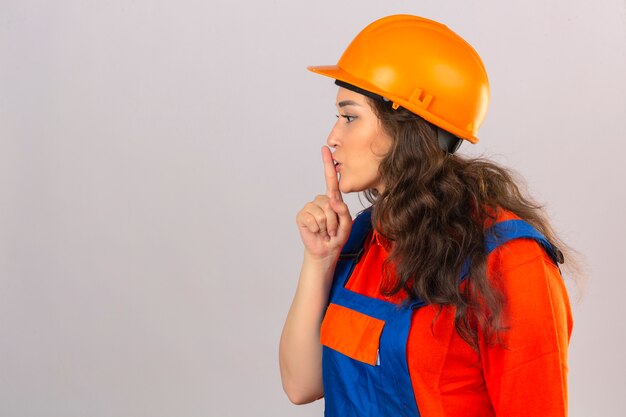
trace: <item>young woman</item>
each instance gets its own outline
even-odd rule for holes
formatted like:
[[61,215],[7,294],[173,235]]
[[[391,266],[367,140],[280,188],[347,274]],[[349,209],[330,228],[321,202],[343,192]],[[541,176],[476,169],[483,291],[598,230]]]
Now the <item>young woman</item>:
[[[366,27],[351,43],[336,66],[310,67],[312,71],[334,78],[339,87],[336,102],[339,116],[322,151],[327,192],[314,198],[297,215],[296,220],[304,246],[304,257],[297,289],[280,341],[280,368],[284,390],[293,403],[303,404],[325,397],[326,416],[563,416],[567,415],[567,350],[572,327],[570,305],[558,265],[563,262],[562,245],[539,208],[521,193],[509,171],[488,160],[467,158],[454,154],[461,141],[478,142],[476,134],[488,107],[488,81],[482,62],[471,46],[444,25],[415,16],[401,15],[383,18]],[[364,192],[373,205],[353,221],[341,193]]]

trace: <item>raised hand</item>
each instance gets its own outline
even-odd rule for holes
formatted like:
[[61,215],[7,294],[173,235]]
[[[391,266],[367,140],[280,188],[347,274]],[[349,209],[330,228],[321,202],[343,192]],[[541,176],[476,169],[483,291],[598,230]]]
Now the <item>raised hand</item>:
[[348,238],[352,224],[352,219],[347,206],[343,201],[339,187],[339,183],[330,149],[324,145],[322,149],[322,156],[326,186],[326,194],[316,196],[313,201],[309,202],[298,212],[296,220],[304,246],[309,255],[318,258],[325,258],[338,255]]

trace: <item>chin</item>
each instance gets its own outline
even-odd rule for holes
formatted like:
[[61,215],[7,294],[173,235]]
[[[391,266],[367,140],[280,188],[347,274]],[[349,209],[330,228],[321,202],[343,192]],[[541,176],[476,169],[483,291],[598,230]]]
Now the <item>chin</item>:
[[348,184],[345,184],[341,182],[339,184],[339,189],[341,192],[341,193],[345,194],[349,193],[354,192],[353,188]]
[[340,181],[339,185],[339,189],[342,193],[346,194],[351,193],[364,191],[368,189],[370,187],[361,187],[357,185],[351,184],[342,184]]
[[[345,194],[349,193],[362,192],[375,187],[379,184],[376,180],[365,177],[357,178],[341,175],[340,174],[339,181],[339,190]],[[358,181],[353,181],[356,179]]]

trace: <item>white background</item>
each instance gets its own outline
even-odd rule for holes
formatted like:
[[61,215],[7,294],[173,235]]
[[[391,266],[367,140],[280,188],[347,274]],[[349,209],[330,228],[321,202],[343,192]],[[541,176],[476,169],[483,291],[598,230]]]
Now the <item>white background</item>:
[[[536,198],[545,203],[557,229],[583,256],[590,276],[580,299],[573,289],[575,327],[570,350],[570,416],[626,416],[625,236],[626,170],[623,158],[626,112],[626,4],[625,0],[429,1],[185,1],[0,0],[0,417],[111,416],[321,416],[323,404],[293,407],[282,393],[277,366],[277,341],[295,287],[302,250],[294,220],[301,206],[324,188],[319,150],[335,118],[333,81],[305,71],[307,64],[334,64],[353,37],[369,22],[392,13],[412,13],[443,22],[467,39],[484,59],[491,81],[492,103],[477,146],[463,145],[461,151],[487,155],[523,174]],[[358,200],[350,198],[352,211],[360,210]]]

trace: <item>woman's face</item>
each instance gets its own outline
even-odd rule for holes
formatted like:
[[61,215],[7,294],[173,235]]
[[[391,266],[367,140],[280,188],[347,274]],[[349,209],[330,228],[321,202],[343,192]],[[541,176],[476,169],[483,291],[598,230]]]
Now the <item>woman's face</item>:
[[340,174],[339,185],[341,192],[345,193],[363,191],[367,189],[374,188],[382,193],[384,186],[380,181],[378,170],[380,163],[389,150],[392,144],[392,138],[384,132],[377,117],[365,96],[347,89],[340,87],[338,91],[336,103],[338,111],[338,119],[330,133],[327,142],[328,146],[334,149],[333,157],[336,164],[336,171]]

